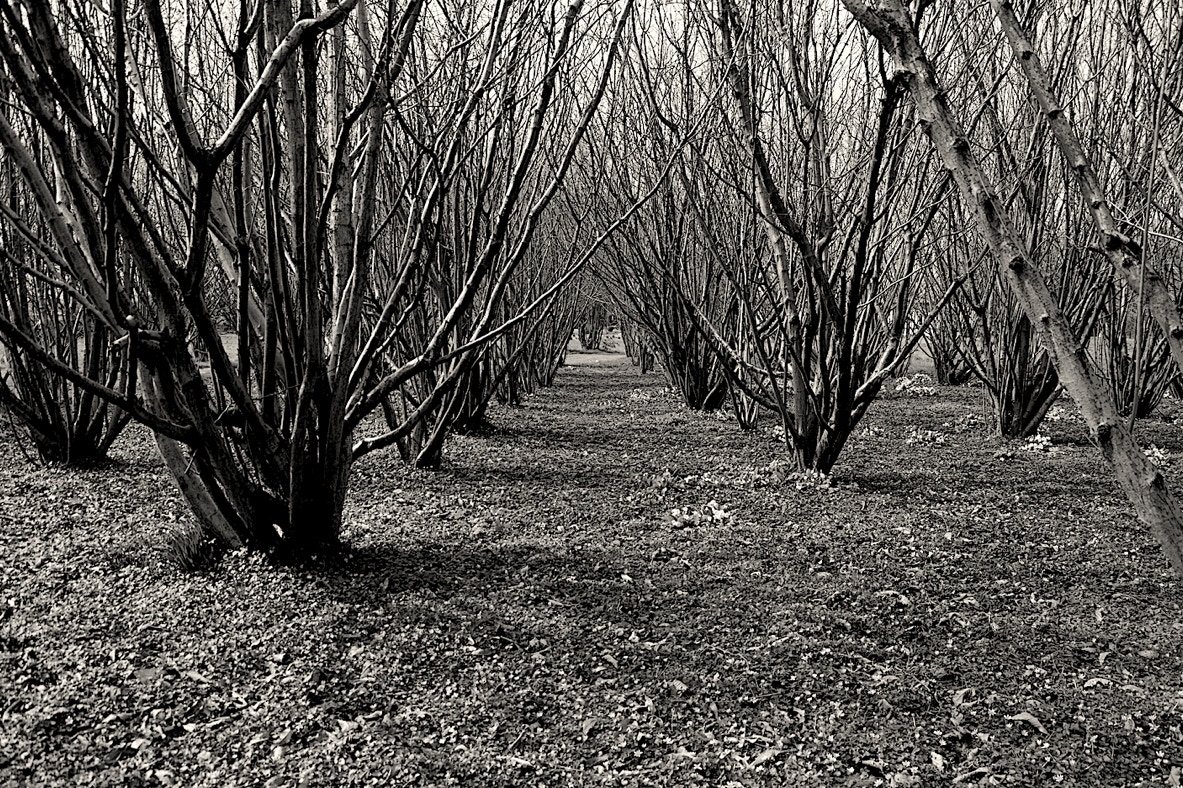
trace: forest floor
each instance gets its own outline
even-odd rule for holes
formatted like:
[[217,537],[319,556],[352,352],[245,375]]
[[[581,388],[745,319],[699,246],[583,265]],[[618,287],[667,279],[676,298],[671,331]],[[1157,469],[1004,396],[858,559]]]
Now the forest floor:
[[[142,430],[132,429],[118,442],[111,465],[86,471],[30,465],[10,437],[0,445],[0,785],[288,786],[303,785],[643,786],[1178,785],[1183,756],[1183,622],[1180,589],[1150,535],[1134,519],[1069,402],[1048,426],[1051,447],[1004,445],[990,437],[982,389],[903,390],[875,404],[827,487],[786,473],[771,425],[747,435],[732,422],[682,409],[658,375],[641,376],[618,356],[584,355],[521,409],[495,408],[491,435],[452,439],[441,472],[408,471],[393,456],[371,456],[356,466],[343,555],[316,565],[291,568],[235,552],[198,571],[181,571],[161,546],[187,516]],[[1178,403],[1170,402],[1142,428],[1167,457],[1183,457]]]

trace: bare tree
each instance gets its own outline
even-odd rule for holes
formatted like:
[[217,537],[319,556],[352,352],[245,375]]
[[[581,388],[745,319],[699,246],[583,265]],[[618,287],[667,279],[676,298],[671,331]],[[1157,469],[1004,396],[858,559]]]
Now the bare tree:
[[[0,191],[5,195],[0,208],[0,260],[0,318],[34,341],[58,365],[70,368],[75,376],[103,381],[108,388],[123,389],[128,371],[126,344],[112,345],[115,336],[99,317],[86,310],[71,293],[72,286],[57,274],[63,266],[51,243],[47,243],[48,230],[37,218],[36,208],[10,157],[0,165]],[[101,460],[129,420],[127,412],[53,371],[32,354],[25,353],[0,332],[0,404],[28,438],[41,461],[86,464]]]
[[[627,2],[618,15],[586,11],[576,2],[559,21],[544,5],[499,3],[491,19],[461,3],[449,17],[448,33],[429,37],[415,62],[415,89],[408,94],[408,109],[397,114],[400,127],[413,144],[405,149],[398,183],[407,185],[394,210],[407,217],[415,234],[405,234],[388,258],[388,268],[373,282],[380,311],[370,328],[357,366],[377,378],[371,390],[355,398],[347,421],[354,427],[387,397],[395,397],[394,406],[386,410],[388,431],[358,440],[354,454],[396,444],[407,461],[426,467],[437,466],[452,418],[453,390],[474,373],[487,342],[500,332],[497,323],[502,298],[530,249],[533,235],[571,168],[606,89],[620,50],[620,32],[632,9]],[[584,24],[598,27],[597,34],[610,45],[592,70],[584,72],[583,61],[594,43]],[[577,261],[556,281],[569,281],[581,264]],[[427,75],[445,75],[429,86]],[[435,112],[438,106],[451,107],[451,114]]]
[[[727,118],[738,146],[716,171],[742,195],[764,240],[748,239],[751,256],[726,264],[737,297],[735,325],[748,343],[735,345],[719,327],[709,332],[728,353],[731,387],[778,413],[796,465],[828,472],[885,381],[906,361],[933,315],[913,320],[917,254],[945,187],[942,179],[929,176],[900,108],[901,85],[877,69],[840,18],[836,7],[817,3],[756,5],[745,14],[733,2],[720,2],[713,44],[731,102]],[[720,260],[734,244],[718,233],[717,211],[696,213],[696,219]],[[685,178],[690,205],[707,205],[702,175],[697,184]],[[751,412],[750,404],[737,397],[737,412]],[[939,309],[950,294],[945,294],[933,308]]]
[[[7,343],[153,428],[166,461],[202,525],[228,543],[305,552],[337,543],[351,463],[361,454],[398,442],[450,393],[497,333],[498,304],[549,200],[562,181],[615,62],[619,29],[630,10],[502,2],[477,11],[349,0],[332,5],[240,2],[236,10],[196,15],[148,0],[134,20],[120,1],[104,11],[84,2],[64,2],[60,14],[37,2],[1,1],[0,56],[18,99],[0,114],[0,143],[17,164],[77,302],[126,347],[128,375],[120,388],[78,373],[44,353],[40,341],[9,321],[0,321]],[[354,435],[368,415],[421,376],[435,376],[428,395],[395,428],[367,438]],[[423,301],[418,297],[445,272],[458,275],[421,323],[423,342],[390,351]],[[10,121],[13,105],[32,118],[36,132],[23,135]],[[476,80],[451,82],[458,63],[476,64]],[[231,295],[230,325],[214,302],[214,294]],[[448,236],[464,228],[468,206],[478,220],[468,236]],[[590,72],[581,66],[590,47],[601,53]],[[421,103],[457,87],[450,104]]]
[[1038,329],[1066,389],[1079,406],[1105,459],[1113,465],[1118,480],[1140,518],[1154,533],[1175,570],[1183,574],[1183,514],[1166,486],[1162,473],[1146,458],[1130,430],[1120,417],[1108,389],[1098,380],[1087,362],[1085,351],[1050,290],[1044,272],[1025,247],[1008,210],[974,154],[970,142],[956,118],[918,33],[917,22],[909,8],[898,0],[880,0],[873,5],[859,0],[843,0],[845,6],[890,54],[901,80],[905,83],[939,157],[953,175],[963,200],[974,217],[1005,279]]

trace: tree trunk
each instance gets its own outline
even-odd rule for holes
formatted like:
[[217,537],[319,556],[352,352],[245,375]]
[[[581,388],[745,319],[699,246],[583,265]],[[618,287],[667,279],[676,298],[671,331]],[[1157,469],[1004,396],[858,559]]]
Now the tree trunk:
[[935,149],[953,176],[965,203],[971,209],[1002,274],[1040,334],[1065,388],[1078,404],[1105,459],[1113,466],[1119,484],[1133,505],[1139,518],[1151,529],[1178,575],[1183,576],[1183,513],[1166,486],[1162,473],[1149,461],[1116,410],[1112,397],[1089,369],[1084,349],[1066,320],[1043,275],[1018,238],[1006,208],[973,155],[969,140],[955,118],[921,42],[910,12],[902,0],[879,0],[873,7],[864,0],[842,0],[845,6],[891,55],[906,84]]

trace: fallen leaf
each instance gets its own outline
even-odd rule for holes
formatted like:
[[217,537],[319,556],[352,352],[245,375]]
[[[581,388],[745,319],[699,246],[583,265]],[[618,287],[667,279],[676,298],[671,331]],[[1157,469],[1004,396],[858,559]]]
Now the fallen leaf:
[[162,675],[162,671],[157,668],[147,668],[138,669],[133,673],[137,679],[144,682],[151,682],[156,680]]
[[957,776],[951,782],[955,784],[965,782],[971,780],[976,780],[986,776],[990,773],[989,767],[979,767],[971,771]]
[[1038,718],[1028,712],[1021,712],[1006,718],[1010,720],[1026,722],[1034,727],[1046,736],[1048,732]]

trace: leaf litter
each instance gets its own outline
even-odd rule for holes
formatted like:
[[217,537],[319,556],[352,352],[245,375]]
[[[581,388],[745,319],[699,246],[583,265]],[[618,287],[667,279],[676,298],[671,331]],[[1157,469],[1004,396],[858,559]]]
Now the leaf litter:
[[[565,369],[557,385],[518,408],[497,408],[491,435],[453,439],[438,474],[408,470],[389,457],[369,457],[356,466],[343,553],[307,565],[283,566],[236,552],[189,573],[162,559],[162,536],[189,519],[140,429],[127,432],[107,467],[81,471],[26,465],[7,435],[0,479],[0,785],[885,785],[1178,785],[1183,756],[1183,630],[1177,582],[1146,531],[1136,523],[1077,420],[1056,420],[1045,434],[1060,451],[1003,453],[984,429],[945,426],[985,422],[981,390],[939,388],[936,395],[889,397],[875,406],[831,478],[793,474],[771,424],[747,435],[732,423],[682,409],[658,379],[611,361]],[[1174,424],[1151,418],[1145,437],[1168,453],[1183,449]]]

